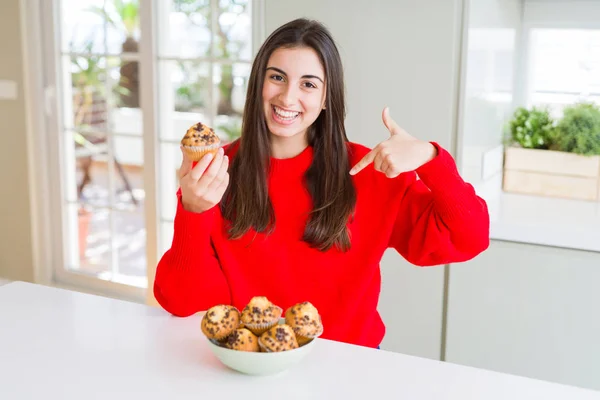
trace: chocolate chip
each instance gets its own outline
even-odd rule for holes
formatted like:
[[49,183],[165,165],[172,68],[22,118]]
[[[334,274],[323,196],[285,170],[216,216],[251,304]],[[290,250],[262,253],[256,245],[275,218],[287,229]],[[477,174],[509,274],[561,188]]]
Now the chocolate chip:
[[276,331],[276,339],[279,341],[285,341],[288,334],[283,328],[277,328]]

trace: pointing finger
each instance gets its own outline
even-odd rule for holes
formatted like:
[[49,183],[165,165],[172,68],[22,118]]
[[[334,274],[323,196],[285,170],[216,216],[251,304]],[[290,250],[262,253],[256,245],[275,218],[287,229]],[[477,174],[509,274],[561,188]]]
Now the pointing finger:
[[371,163],[372,163],[375,158],[377,151],[373,150],[367,154],[357,163],[354,166],[350,171],[350,175],[355,175],[366,167]]

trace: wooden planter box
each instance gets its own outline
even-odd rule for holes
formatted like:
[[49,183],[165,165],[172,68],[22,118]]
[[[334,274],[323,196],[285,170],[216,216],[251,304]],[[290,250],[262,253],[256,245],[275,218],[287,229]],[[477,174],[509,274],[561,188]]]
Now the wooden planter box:
[[506,146],[505,151],[503,189],[507,192],[594,201],[600,200],[600,156],[584,156],[576,154],[556,151],[527,149]]

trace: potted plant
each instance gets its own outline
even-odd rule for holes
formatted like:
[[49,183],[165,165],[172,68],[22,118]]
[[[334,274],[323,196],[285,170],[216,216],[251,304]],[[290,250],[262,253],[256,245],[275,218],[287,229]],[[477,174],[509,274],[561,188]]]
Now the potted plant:
[[596,201],[600,199],[600,109],[592,104],[581,103],[565,108],[563,117],[558,121],[553,121],[547,110],[533,108],[529,110],[522,108],[516,110],[509,124],[510,142],[505,151],[503,190],[509,192]]

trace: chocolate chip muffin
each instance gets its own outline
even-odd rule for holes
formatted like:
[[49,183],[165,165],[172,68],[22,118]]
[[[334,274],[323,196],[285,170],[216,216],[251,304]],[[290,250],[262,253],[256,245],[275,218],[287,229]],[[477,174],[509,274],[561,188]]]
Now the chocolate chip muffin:
[[310,302],[304,301],[306,302],[299,303],[286,310],[285,317],[286,324],[288,324],[293,330],[298,341],[299,347],[309,342],[323,333],[323,327],[321,319],[317,309]]
[[224,339],[239,327],[240,321],[240,313],[235,307],[228,305],[218,305],[208,309],[201,321],[201,331],[210,339],[214,339],[220,341]]
[[259,352],[259,348],[258,337],[251,332],[247,329],[243,328],[238,328],[231,333],[224,341],[223,346],[230,349],[234,350],[252,352]]
[[272,327],[259,337],[259,345],[267,352],[278,352],[296,349],[299,347],[294,333],[291,327],[285,324],[279,324]]
[[220,146],[220,140],[212,128],[199,122],[188,129],[181,141],[181,146],[189,158],[193,161],[198,161],[206,154],[211,153],[216,154]]
[[273,304],[264,296],[257,296],[252,298],[245,308],[242,310],[241,317],[241,321],[245,326],[248,329],[258,336],[265,332],[274,325],[278,323],[283,311],[281,308]]

